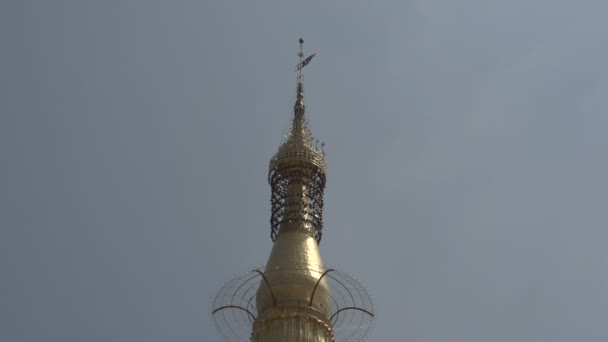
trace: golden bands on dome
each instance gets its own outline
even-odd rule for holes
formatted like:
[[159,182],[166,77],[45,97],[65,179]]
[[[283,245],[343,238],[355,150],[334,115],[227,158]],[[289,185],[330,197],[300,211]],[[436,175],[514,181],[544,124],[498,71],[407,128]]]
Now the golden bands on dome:
[[301,144],[295,144],[287,140],[273,157],[270,162],[269,169],[281,168],[285,168],[285,169],[297,167],[310,167],[314,166],[320,168],[324,173],[326,170],[325,154],[322,152],[311,147]]
[[323,326],[327,332],[333,334],[333,329],[330,322],[324,313],[318,311],[311,307],[298,305],[287,305],[285,306],[276,306],[264,311],[256,320],[254,324],[254,331],[257,326],[262,325],[273,320],[289,317],[298,317],[310,320]]

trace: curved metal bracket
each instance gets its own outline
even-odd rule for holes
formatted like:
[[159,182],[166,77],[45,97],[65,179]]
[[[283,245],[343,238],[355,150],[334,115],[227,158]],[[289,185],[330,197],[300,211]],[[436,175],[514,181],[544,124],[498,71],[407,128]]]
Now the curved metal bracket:
[[374,314],[364,309],[356,307],[347,307],[337,310],[334,314],[333,313],[329,319],[331,321],[333,320],[334,316],[336,316],[339,312],[347,310],[358,310],[363,312],[366,313],[372,317],[374,317]]
[[328,273],[332,271],[336,271],[333,269],[328,269],[322,273],[320,277],[317,281],[313,289],[312,293],[308,306],[312,306],[312,304],[316,290],[320,282],[324,276]]
[[276,306],[277,302],[269,282],[268,280],[262,271],[258,270],[253,270],[253,272],[255,272],[259,273],[262,277],[270,293],[272,298],[273,306]]
[[242,307],[233,305],[226,305],[228,306],[224,306],[214,309],[212,312],[212,314],[216,314],[215,313],[224,309],[230,308],[234,308],[242,310],[248,313],[249,315],[252,319],[254,322],[256,319],[256,317],[248,310]]

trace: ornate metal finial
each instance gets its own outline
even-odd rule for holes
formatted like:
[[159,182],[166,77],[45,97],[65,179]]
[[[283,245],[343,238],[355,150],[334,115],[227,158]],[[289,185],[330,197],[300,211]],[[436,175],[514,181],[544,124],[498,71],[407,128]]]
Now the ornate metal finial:
[[306,58],[307,59],[304,59],[303,46],[304,41],[302,37],[299,40],[300,46],[300,50],[298,54],[299,58],[299,62],[297,66],[296,65],[296,69],[298,72],[298,83],[302,83],[303,79],[302,71],[303,67],[309,64],[312,59],[316,54],[317,53],[314,53]]
[[298,72],[298,82],[302,82],[302,68],[303,68],[302,64],[302,60],[304,56],[303,50],[303,46],[304,40],[301,36],[299,40],[300,46],[300,50],[298,54],[299,58],[299,63],[297,68]]
[[280,147],[277,153],[272,157],[269,167],[269,181],[272,191],[271,203],[272,207],[271,222],[271,235],[273,242],[280,230],[296,230],[305,231],[320,241],[323,222],[323,195],[325,184],[326,161],[323,149],[318,147],[308,127],[305,114],[302,68],[310,63],[315,53],[304,59],[303,46],[303,39],[300,38],[299,62],[296,68],[298,72],[297,89],[297,96],[294,108],[294,114],[292,126],[287,138]]

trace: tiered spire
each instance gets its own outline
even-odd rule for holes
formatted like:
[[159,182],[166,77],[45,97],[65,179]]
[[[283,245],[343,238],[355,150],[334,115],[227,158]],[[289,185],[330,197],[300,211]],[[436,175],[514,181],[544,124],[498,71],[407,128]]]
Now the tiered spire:
[[310,62],[314,54],[305,58],[302,49],[303,39],[300,39],[300,47],[297,84],[297,94],[292,125],[289,134],[270,161],[268,178],[271,188],[271,237],[274,242],[266,266],[234,279],[226,284],[218,294],[214,303],[213,313],[220,332],[230,342],[242,341],[265,342],[354,342],[363,338],[370,326],[373,315],[372,303],[364,288],[356,281],[334,269],[325,267],[318,249],[323,227],[323,199],[326,177],[326,162],[322,143],[320,149],[314,140],[306,122],[305,113],[302,68]]
[[323,220],[323,194],[325,183],[326,162],[323,148],[324,144],[319,148],[318,141],[313,138],[308,126],[305,116],[305,110],[302,69],[310,62],[314,54],[304,59],[302,45],[304,40],[300,37],[300,50],[299,54],[300,61],[296,68],[298,72],[297,91],[292,127],[286,139],[272,158],[269,167],[269,180],[272,190],[271,202],[272,206],[271,227],[271,236],[274,241],[278,233],[283,230],[295,230],[306,231],[320,242]]
[[297,94],[296,101],[294,105],[294,115],[291,129],[287,137],[275,155],[271,160],[270,165],[271,169],[278,164],[296,159],[302,162],[309,162],[314,164],[321,168],[325,171],[326,167],[324,151],[323,150],[324,144],[321,142],[321,148],[319,148],[318,140],[314,139],[309,129],[305,114],[303,79],[302,68],[307,65],[315,54],[303,59],[304,54],[302,47],[304,40],[300,37],[300,51],[298,55],[300,57],[300,61],[297,67],[298,72],[297,85]]

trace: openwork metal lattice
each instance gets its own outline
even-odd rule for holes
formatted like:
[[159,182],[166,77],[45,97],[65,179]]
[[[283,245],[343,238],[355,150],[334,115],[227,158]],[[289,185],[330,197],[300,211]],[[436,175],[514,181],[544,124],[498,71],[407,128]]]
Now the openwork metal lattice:
[[[372,302],[366,290],[358,281],[343,273],[330,268],[315,270],[328,284],[331,300],[330,314],[327,318],[332,324],[335,341],[340,342],[349,342],[362,341],[366,336],[372,325],[374,315]],[[213,316],[220,335],[228,342],[250,341],[253,326],[259,315],[256,299],[258,289],[268,286],[265,282],[262,269],[257,269],[243,275],[236,277],[227,283],[219,292],[214,301],[213,308]],[[311,267],[302,267],[299,271],[309,273]],[[302,310],[306,309],[307,305],[302,305]],[[311,289],[314,298],[315,288]]]
[[[270,169],[269,180],[272,188],[271,199],[271,239],[275,241],[280,225],[286,222],[292,223],[299,222],[308,223],[311,227],[311,233],[319,243],[322,237],[323,221],[323,195],[325,184],[325,175],[323,171],[317,168],[313,168],[305,165],[302,165],[287,172],[278,168]],[[300,186],[301,191],[293,191],[288,188],[294,185]],[[308,225],[300,225],[300,227],[305,227]]]

